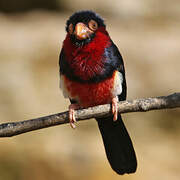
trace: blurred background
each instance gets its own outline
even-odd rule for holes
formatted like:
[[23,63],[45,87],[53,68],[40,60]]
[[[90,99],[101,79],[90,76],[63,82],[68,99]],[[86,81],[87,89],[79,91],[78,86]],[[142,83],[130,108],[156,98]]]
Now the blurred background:
[[[108,31],[124,57],[128,87],[128,99],[167,95],[176,92],[180,92],[180,78],[179,74],[180,62],[180,0],[132,0],[118,0],[104,1],[62,0],[20,0],[12,1],[0,0],[0,123],[24,120],[61,112],[67,110],[69,102],[63,98],[62,93],[59,89],[59,76],[58,57],[65,35],[65,23],[69,16],[77,10],[88,9],[94,10],[103,16],[106,22]],[[28,133],[11,138],[0,138],[0,180],[47,180],[51,179],[72,180],[116,180],[120,178],[124,180],[170,180],[179,180],[180,176],[180,109],[173,109],[139,113],[129,113],[122,116],[132,138],[138,159],[138,168],[135,174],[120,177],[112,171],[107,161],[99,131],[95,120],[79,122],[76,130],[72,130],[68,124]]]

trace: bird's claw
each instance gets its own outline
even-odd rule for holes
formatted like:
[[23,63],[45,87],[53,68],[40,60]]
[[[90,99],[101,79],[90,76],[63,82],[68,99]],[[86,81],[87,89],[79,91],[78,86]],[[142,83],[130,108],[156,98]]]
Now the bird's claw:
[[118,117],[118,97],[114,97],[112,100],[112,111],[113,117],[113,121],[116,121]]
[[75,114],[75,110],[79,108],[79,105],[77,104],[73,104],[69,105],[69,116],[70,126],[74,129],[76,128],[76,124],[75,126],[76,121]]

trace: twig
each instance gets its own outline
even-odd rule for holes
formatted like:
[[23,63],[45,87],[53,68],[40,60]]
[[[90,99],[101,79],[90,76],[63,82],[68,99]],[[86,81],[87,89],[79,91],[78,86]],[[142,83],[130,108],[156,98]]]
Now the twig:
[[[29,120],[23,121],[6,123],[0,124],[0,137],[10,137],[35,130],[45,128],[62,124],[68,123],[68,111],[60,113],[59,113],[47,116]],[[122,113],[134,112],[143,111],[148,111],[158,109],[162,109],[175,108],[180,107],[180,93],[175,93],[168,96],[164,96],[152,98],[138,99],[130,101],[131,100],[119,102],[119,112]],[[107,105],[102,105],[85,109],[77,110],[76,113],[76,117],[77,121],[84,120],[92,118],[102,117],[110,115],[111,112],[111,108],[110,104],[105,104]]]

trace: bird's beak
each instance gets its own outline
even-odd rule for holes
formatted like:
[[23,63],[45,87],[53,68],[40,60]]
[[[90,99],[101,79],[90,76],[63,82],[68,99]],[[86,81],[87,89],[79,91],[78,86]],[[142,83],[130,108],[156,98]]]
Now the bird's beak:
[[88,38],[89,38],[89,37],[92,32],[84,23],[79,22],[79,23],[76,24],[75,28],[75,32],[74,33],[77,39],[82,40]]

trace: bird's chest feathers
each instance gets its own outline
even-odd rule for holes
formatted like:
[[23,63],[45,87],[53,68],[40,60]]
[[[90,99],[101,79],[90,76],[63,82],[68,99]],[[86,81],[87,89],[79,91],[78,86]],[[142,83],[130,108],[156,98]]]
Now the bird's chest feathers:
[[109,103],[111,102],[113,97],[117,97],[116,96],[121,94],[122,90],[122,84],[123,78],[121,73],[117,71],[115,71],[112,76],[100,82],[96,83],[82,83],[70,80],[66,76],[62,75],[61,78],[61,87],[63,90],[65,98],[66,97],[68,97],[75,100],[83,107],[88,107],[103,104]]
[[99,34],[101,33],[97,34],[91,42],[81,47],[76,47],[71,45],[71,48],[67,48],[72,52],[65,52],[66,54],[68,63],[74,74],[84,80],[88,80],[102,73],[103,73],[105,57],[104,56],[104,49],[108,46],[110,45],[109,37],[103,36],[103,34]]

